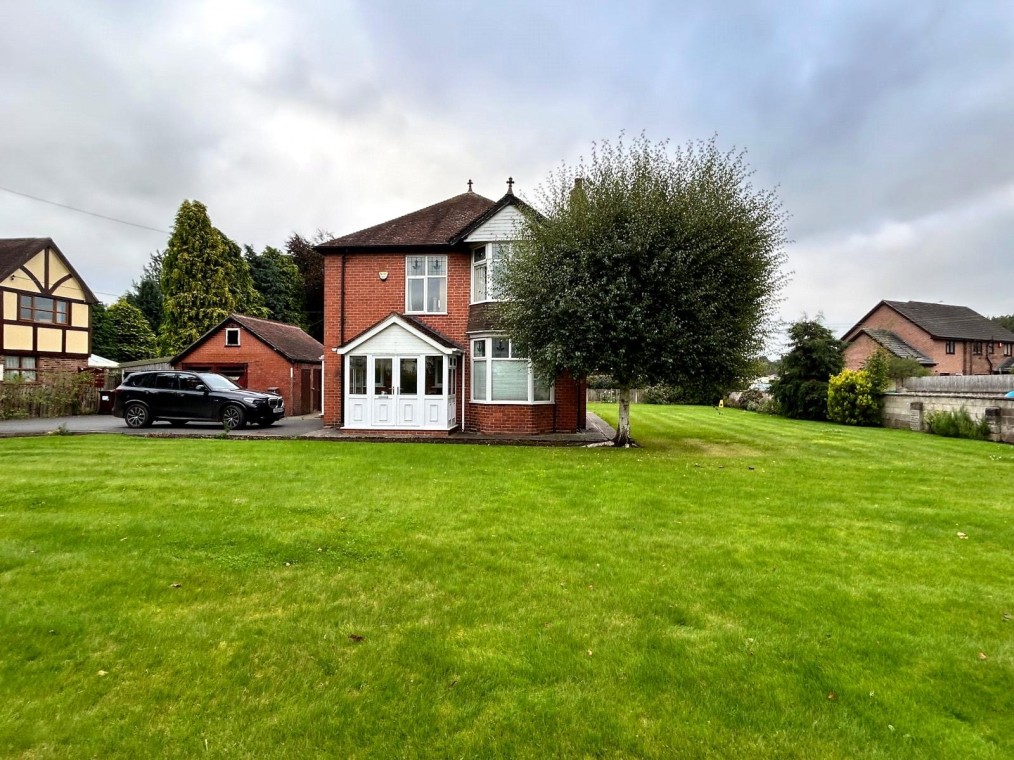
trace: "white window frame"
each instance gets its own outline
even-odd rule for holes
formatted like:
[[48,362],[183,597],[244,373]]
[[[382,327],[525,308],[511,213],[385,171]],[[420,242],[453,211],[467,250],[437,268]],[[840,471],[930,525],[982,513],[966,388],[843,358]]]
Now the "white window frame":
[[[444,254],[411,254],[405,256],[405,314],[447,314],[447,302],[449,297],[448,266],[448,257]],[[430,311],[426,307],[429,301],[430,280],[443,280],[444,286],[443,294],[444,298],[443,309]],[[423,310],[415,310],[411,309],[410,284],[411,280],[421,280],[423,284]],[[410,275],[409,261],[415,258],[423,258],[423,275]],[[440,259],[442,263],[443,275],[428,274],[430,259]]]
[[[241,347],[240,328],[226,328],[225,333],[225,347]],[[230,336],[235,338],[234,342],[230,340]]]
[[[472,335],[470,342],[471,375],[469,381],[469,398],[472,403],[495,405],[520,405],[529,406],[555,404],[555,381],[550,383],[548,399],[535,400],[535,376],[531,362],[513,355],[513,347],[508,339],[502,335],[494,335],[476,336]],[[527,364],[527,398],[523,400],[493,400],[493,362],[519,362],[524,360]],[[481,363],[485,365],[484,397],[478,398],[475,394],[475,363]],[[493,358],[493,340],[503,339],[508,341],[508,357]],[[477,344],[481,344],[484,356],[476,357]]]
[[[470,258],[471,262],[471,281],[470,304],[501,301],[503,299],[492,292],[494,278],[489,274],[499,266],[502,266],[502,262],[511,255],[511,241],[505,241],[484,243],[472,249]],[[477,281],[481,275],[485,289],[484,297],[478,297]],[[476,258],[480,253],[484,254],[482,261],[477,261]]]

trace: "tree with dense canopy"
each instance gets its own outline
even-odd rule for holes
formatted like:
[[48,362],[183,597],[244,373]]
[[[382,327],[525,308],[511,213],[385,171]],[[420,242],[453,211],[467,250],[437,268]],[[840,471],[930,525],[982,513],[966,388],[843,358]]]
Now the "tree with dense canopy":
[[308,333],[319,341],[323,341],[324,287],[324,273],[323,256],[315,249],[316,245],[333,239],[333,234],[323,230],[318,231],[308,240],[295,232],[286,243],[286,252],[291,256],[301,275],[303,284],[302,302],[305,316],[303,326]]
[[139,308],[147,320],[152,331],[157,335],[160,329],[163,318],[163,296],[161,288],[161,279],[162,265],[165,253],[157,249],[151,256],[148,264],[144,265],[141,280],[132,282],[131,290],[124,295],[127,301]]
[[815,320],[802,319],[789,327],[790,351],[782,358],[780,376],[772,383],[771,391],[786,416],[799,419],[828,420],[828,391],[830,378],[842,371],[844,365],[843,356],[843,344],[823,325],[819,318]]
[[267,311],[268,318],[286,323],[300,325],[305,321],[302,307],[303,281],[299,270],[292,257],[271,246],[266,247],[260,255],[250,246],[245,246],[245,256],[255,286],[262,298]]
[[143,313],[125,298],[121,298],[106,309],[104,321],[109,332],[114,337],[115,343],[107,358],[120,362],[151,358],[156,354],[156,337]]
[[1001,326],[1010,331],[1014,331],[1014,313],[1009,315],[1002,315],[991,317],[990,319]]
[[164,299],[164,316],[159,335],[160,351],[175,355],[235,310],[236,302],[230,288],[230,275],[233,270],[224,238],[212,225],[205,206],[198,201],[185,200],[180,206],[162,263],[161,286]]
[[774,191],[754,189],[743,153],[719,151],[714,139],[671,149],[668,142],[652,143],[642,135],[629,144],[604,142],[594,145],[590,160],[559,168],[538,191],[540,214],[528,214],[504,273],[502,316],[513,343],[530,358],[536,371],[544,376],[609,374],[619,385],[619,421],[615,445],[629,445],[629,389],[650,384],[665,383],[691,389],[730,384],[747,375],[766,337],[769,321],[783,277],[780,273],[786,239],[786,215]]
[[226,256],[229,287],[235,306],[234,310],[239,313],[260,318],[266,318],[268,314],[263,298],[255,284],[248,261],[244,256],[244,252],[242,247],[219,230],[215,230],[221,236]]

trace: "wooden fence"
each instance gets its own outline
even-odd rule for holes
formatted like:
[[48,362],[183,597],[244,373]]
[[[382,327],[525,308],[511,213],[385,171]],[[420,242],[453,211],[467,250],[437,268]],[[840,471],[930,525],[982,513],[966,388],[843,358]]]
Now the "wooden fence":
[[[618,402],[620,392],[616,389],[608,389],[588,388],[586,392],[586,400],[593,403],[597,402],[614,403]],[[645,391],[638,389],[632,389],[630,392],[630,399],[631,403],[641,403],[642,397]]]
[[38,382],[5,381],[0,383],[0,419],[41,418],[68,416],[97,413],[99,406],[99,390],[91,373],[54,373],[48,376],[43,375]]

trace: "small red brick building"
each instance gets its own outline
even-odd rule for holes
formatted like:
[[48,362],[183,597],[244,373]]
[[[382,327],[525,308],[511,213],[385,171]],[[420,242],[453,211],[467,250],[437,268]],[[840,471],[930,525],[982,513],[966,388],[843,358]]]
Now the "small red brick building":
[[925,302],[883,300],[843,335],[845,366],[851,369],[861,368],[867,358],[880,347],[901,358],[914,359],[936,375],[978,375],[1011,372],[1014,368],[1014,333],[967,307]]
[[496,202],[470,191],[406,215],[325,243],[316,248],[324,255],[325,285],[324,424],[349,430],[444,435],[455,430],[494,433],[574,432],[585,427],[585,385],[567,376],[550,379],[537,377],[527,359],[518,355],[497,323],[498,275],[525,205],[513,195],[508,182],[508,193]]
[[220,373],[243,387],[261,391],[274,390],[284,398],[286,414],[290,416],[309,414],[321,409],[321,359],[324,349],[322,345],[297,326],[233,313],[171,360],[173,368]]

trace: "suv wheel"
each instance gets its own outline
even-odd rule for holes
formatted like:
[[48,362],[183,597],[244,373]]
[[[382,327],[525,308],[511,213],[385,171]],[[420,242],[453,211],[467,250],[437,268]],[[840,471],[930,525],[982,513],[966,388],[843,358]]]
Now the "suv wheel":
[[124,419],[128,427],[133,428],[143,428],[151,425],[152,421],[149,411],[144,404],[137,402],[132,402],[127,404],[124,410]]
[[222,412],[222,422],[225,428],[229,430],[237,430],[243,428],[245,424],[245,414],[242,408],[234,404],[230,404],[225,407]]

